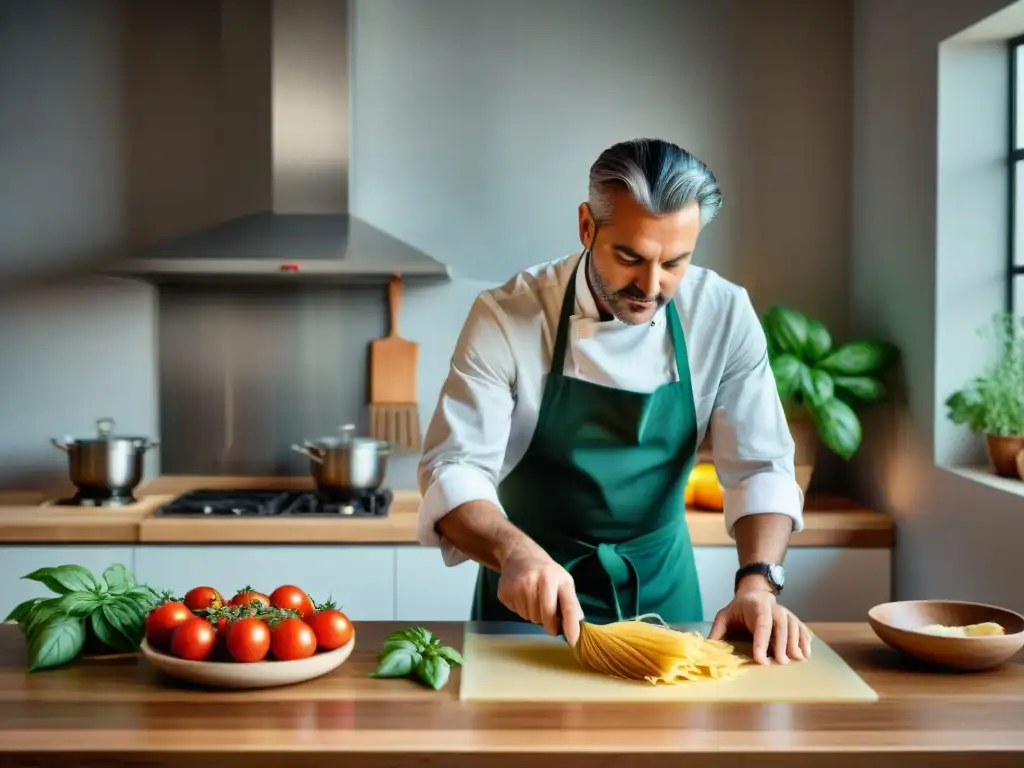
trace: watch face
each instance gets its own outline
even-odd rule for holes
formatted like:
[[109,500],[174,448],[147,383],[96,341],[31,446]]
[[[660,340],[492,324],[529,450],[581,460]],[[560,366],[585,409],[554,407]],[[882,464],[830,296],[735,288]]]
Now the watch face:
[[784,585],[785,576],[783,567],[779,565],[770,565],[770,578],[780,587]]

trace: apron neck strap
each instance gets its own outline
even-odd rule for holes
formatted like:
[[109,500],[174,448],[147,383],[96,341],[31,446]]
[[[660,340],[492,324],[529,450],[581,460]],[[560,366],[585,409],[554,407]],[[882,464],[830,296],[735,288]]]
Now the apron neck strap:
[[[578,261],[573,270],[564,295],[551,365],[551,373],[559,375],[563,372],[569,327],[575,304],[576,278],[580,266],[589,254],[584,253]],[[667,302],[666,310],[670,334],[673,345],[678,375],[681,377],[688,368],[688,363],[683,332],[674,301]]]

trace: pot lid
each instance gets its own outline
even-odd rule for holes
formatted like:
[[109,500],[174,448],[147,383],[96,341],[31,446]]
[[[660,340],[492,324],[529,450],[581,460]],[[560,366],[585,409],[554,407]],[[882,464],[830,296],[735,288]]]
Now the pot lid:
[[331,436],[318,438],[309,442],[313,445],[328,448],[350,445],[355,446],[382,446],[384,443],[376,438],[356,435],[355,432],[356,427],[352,424],[345,424],[340,427],[341,432],[341,436]]
[[138,436],[114,435],[115,420],[110,417],[103,417],[96,420],[97,435],[84,438],[76,438],[69,436],[64,437],[64,443],[85,444],[117,441],[148,442],[148,438]]

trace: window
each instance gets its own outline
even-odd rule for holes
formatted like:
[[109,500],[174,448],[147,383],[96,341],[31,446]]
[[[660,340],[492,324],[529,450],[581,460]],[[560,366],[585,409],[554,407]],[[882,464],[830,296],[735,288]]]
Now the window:
[[1007,250],[1007,262],[1005,310],[1017,316],[1024,316],[1024,35],[1011,39],[1009,44],[1010,82],[1009,179],[1009,228]]

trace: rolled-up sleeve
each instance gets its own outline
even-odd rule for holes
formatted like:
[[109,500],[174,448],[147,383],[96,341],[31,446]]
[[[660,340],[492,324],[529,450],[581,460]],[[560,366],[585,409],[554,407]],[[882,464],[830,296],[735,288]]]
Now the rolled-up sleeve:
[[492,300],[485,292],[474,301],[455,348],[448,373],[425,437],[423,451],[418,470],[418,483],[422,498],[417,521],[417,538],[421,544],[439,546],[445,563],[451,567],[469,558],[441,536],[436,529],[437,522],[459,505],[476,500],[490,501],[503,511],[497,493],[497,485],[507,446],[514,403],[515,362],[505,329],[499,319]]
[[763,513],[785,514],[792,518],[795,532],[803,529],[803,495],[795,478],[794,463],[794,443],[769,362],[765,334],[747,293],[741,290],[730,315],[728,357],[713,408],[711,425],[713,460],[724,491],[724,519],[729,536],[734,537],[735,522],[745,515]]

